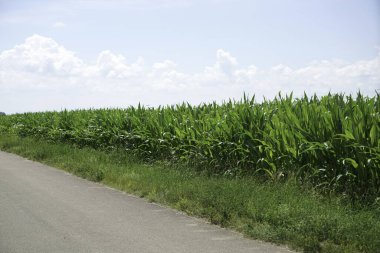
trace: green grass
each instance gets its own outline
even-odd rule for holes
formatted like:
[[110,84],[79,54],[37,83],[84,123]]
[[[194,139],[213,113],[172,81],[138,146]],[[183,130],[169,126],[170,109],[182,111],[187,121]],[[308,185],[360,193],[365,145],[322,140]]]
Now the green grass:
[[79,148],[66,144],[56,144],[29,138],[22,138],[11,135],[0,135],[0,149],[20,155],[70,172],[76,175],[111,186],[116,188],[180,210],[192,215],[205,218],[212,222],[241,232],[249,237],[282,244],[286,244],[296,249],[306,252],[379,252],[380,246],[380,209],[378,203],[371,206],[355,206],[341,196],[322,196],[306,187],[298,186],[296,181],[290,179],[281,183],[271,182],[258,182],[251,177],[240,178],[203,174],[180,164],[172,165],[161,162],[149,163],[142,163],[135,157],[117,150],[107,151],[96,150],[89,148]]

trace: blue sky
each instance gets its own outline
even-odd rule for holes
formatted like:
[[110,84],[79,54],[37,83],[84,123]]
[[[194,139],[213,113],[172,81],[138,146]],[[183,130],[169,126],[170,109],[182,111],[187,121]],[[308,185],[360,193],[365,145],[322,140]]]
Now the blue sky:
[[[0,81],[0,109],[15,112],[31,110],[56,110],[66,108],[117,106],[121,107],[140,102],[151,105],[179,102],[185,100],[195,103],[226,99],[230,96],[237,97],[244,92],[270,97],[281,90],[324,94],[329,91],[353,92],[360,89],[371,95],[379,88],[380,75],[379,71],[380,33],[380,1],[372,0],[269,0],[265,1],[249,0],[135,0],[23,1],[19,0],[7,1],[0,0],[0,65],[3,69]],[[113,100],[102,98],[102,94],[108,94]],[[26,105],[15,105],[21,98]],[[34,94],[41,94],[45,97],[54,98],[49,102],[40,95]],[[148,96],[146,91],[152,91],[156,96]],[[62,59],[65,59],[65,70],[62,69]],[[101,78],[103,87],[98,83]],[[33,48],[37,44],[40,50]]]

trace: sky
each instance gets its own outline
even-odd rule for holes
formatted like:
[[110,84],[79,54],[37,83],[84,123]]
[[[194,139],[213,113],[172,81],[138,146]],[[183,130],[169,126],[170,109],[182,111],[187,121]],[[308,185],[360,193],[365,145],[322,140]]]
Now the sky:
[[358,90],[371,97],[380,91],[380,0],[189,0],[68,0],[64,1],[32,0],[0,0],[0,110],[7,113],[86,108],[126,107],[140,103],[150,106],[173,104],[185,101],[193,104],[241,98],[244,93],[255,95],[258,100],[292,92],[298,97],[304,93],[322,95],[332,92],[355,94]]

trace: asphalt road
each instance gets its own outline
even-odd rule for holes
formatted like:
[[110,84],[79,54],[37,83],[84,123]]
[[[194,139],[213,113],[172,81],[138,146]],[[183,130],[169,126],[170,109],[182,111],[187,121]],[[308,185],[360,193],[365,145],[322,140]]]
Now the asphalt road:
[[0,152],[0,253],[17,253],[21,252],[38,253],[68,252],[73,253],[90,252],[131,253],[136,252],[140,253],[157,252],[167,253],[196,252],[202,253],[211,252],[219,253],[262,252],[278,253],[291,252],[285,248],[257,241],[246,239],[237,233],[209,224],[200,219],[193,218],[173,210],[98,184],[84,180],[59,170],[8,153]]

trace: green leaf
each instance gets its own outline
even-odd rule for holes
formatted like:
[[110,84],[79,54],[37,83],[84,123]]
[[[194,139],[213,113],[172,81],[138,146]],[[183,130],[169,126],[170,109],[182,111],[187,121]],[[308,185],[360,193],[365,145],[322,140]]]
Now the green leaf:
[[345,132],[345,137],[348,139],[355,140],[355,138],[351,132],[347,130]]
[[343,164],[346,164],[346,162],[350,163],[355,169],[358,167],[358,163],[353,159],[350,158],[346,158],[343,160]]
[[373,124],[370,131],[370,140],[372,145],[374,145],[377,139],[378,139],[377,135],[377,131],[376,126],[377,125]]

